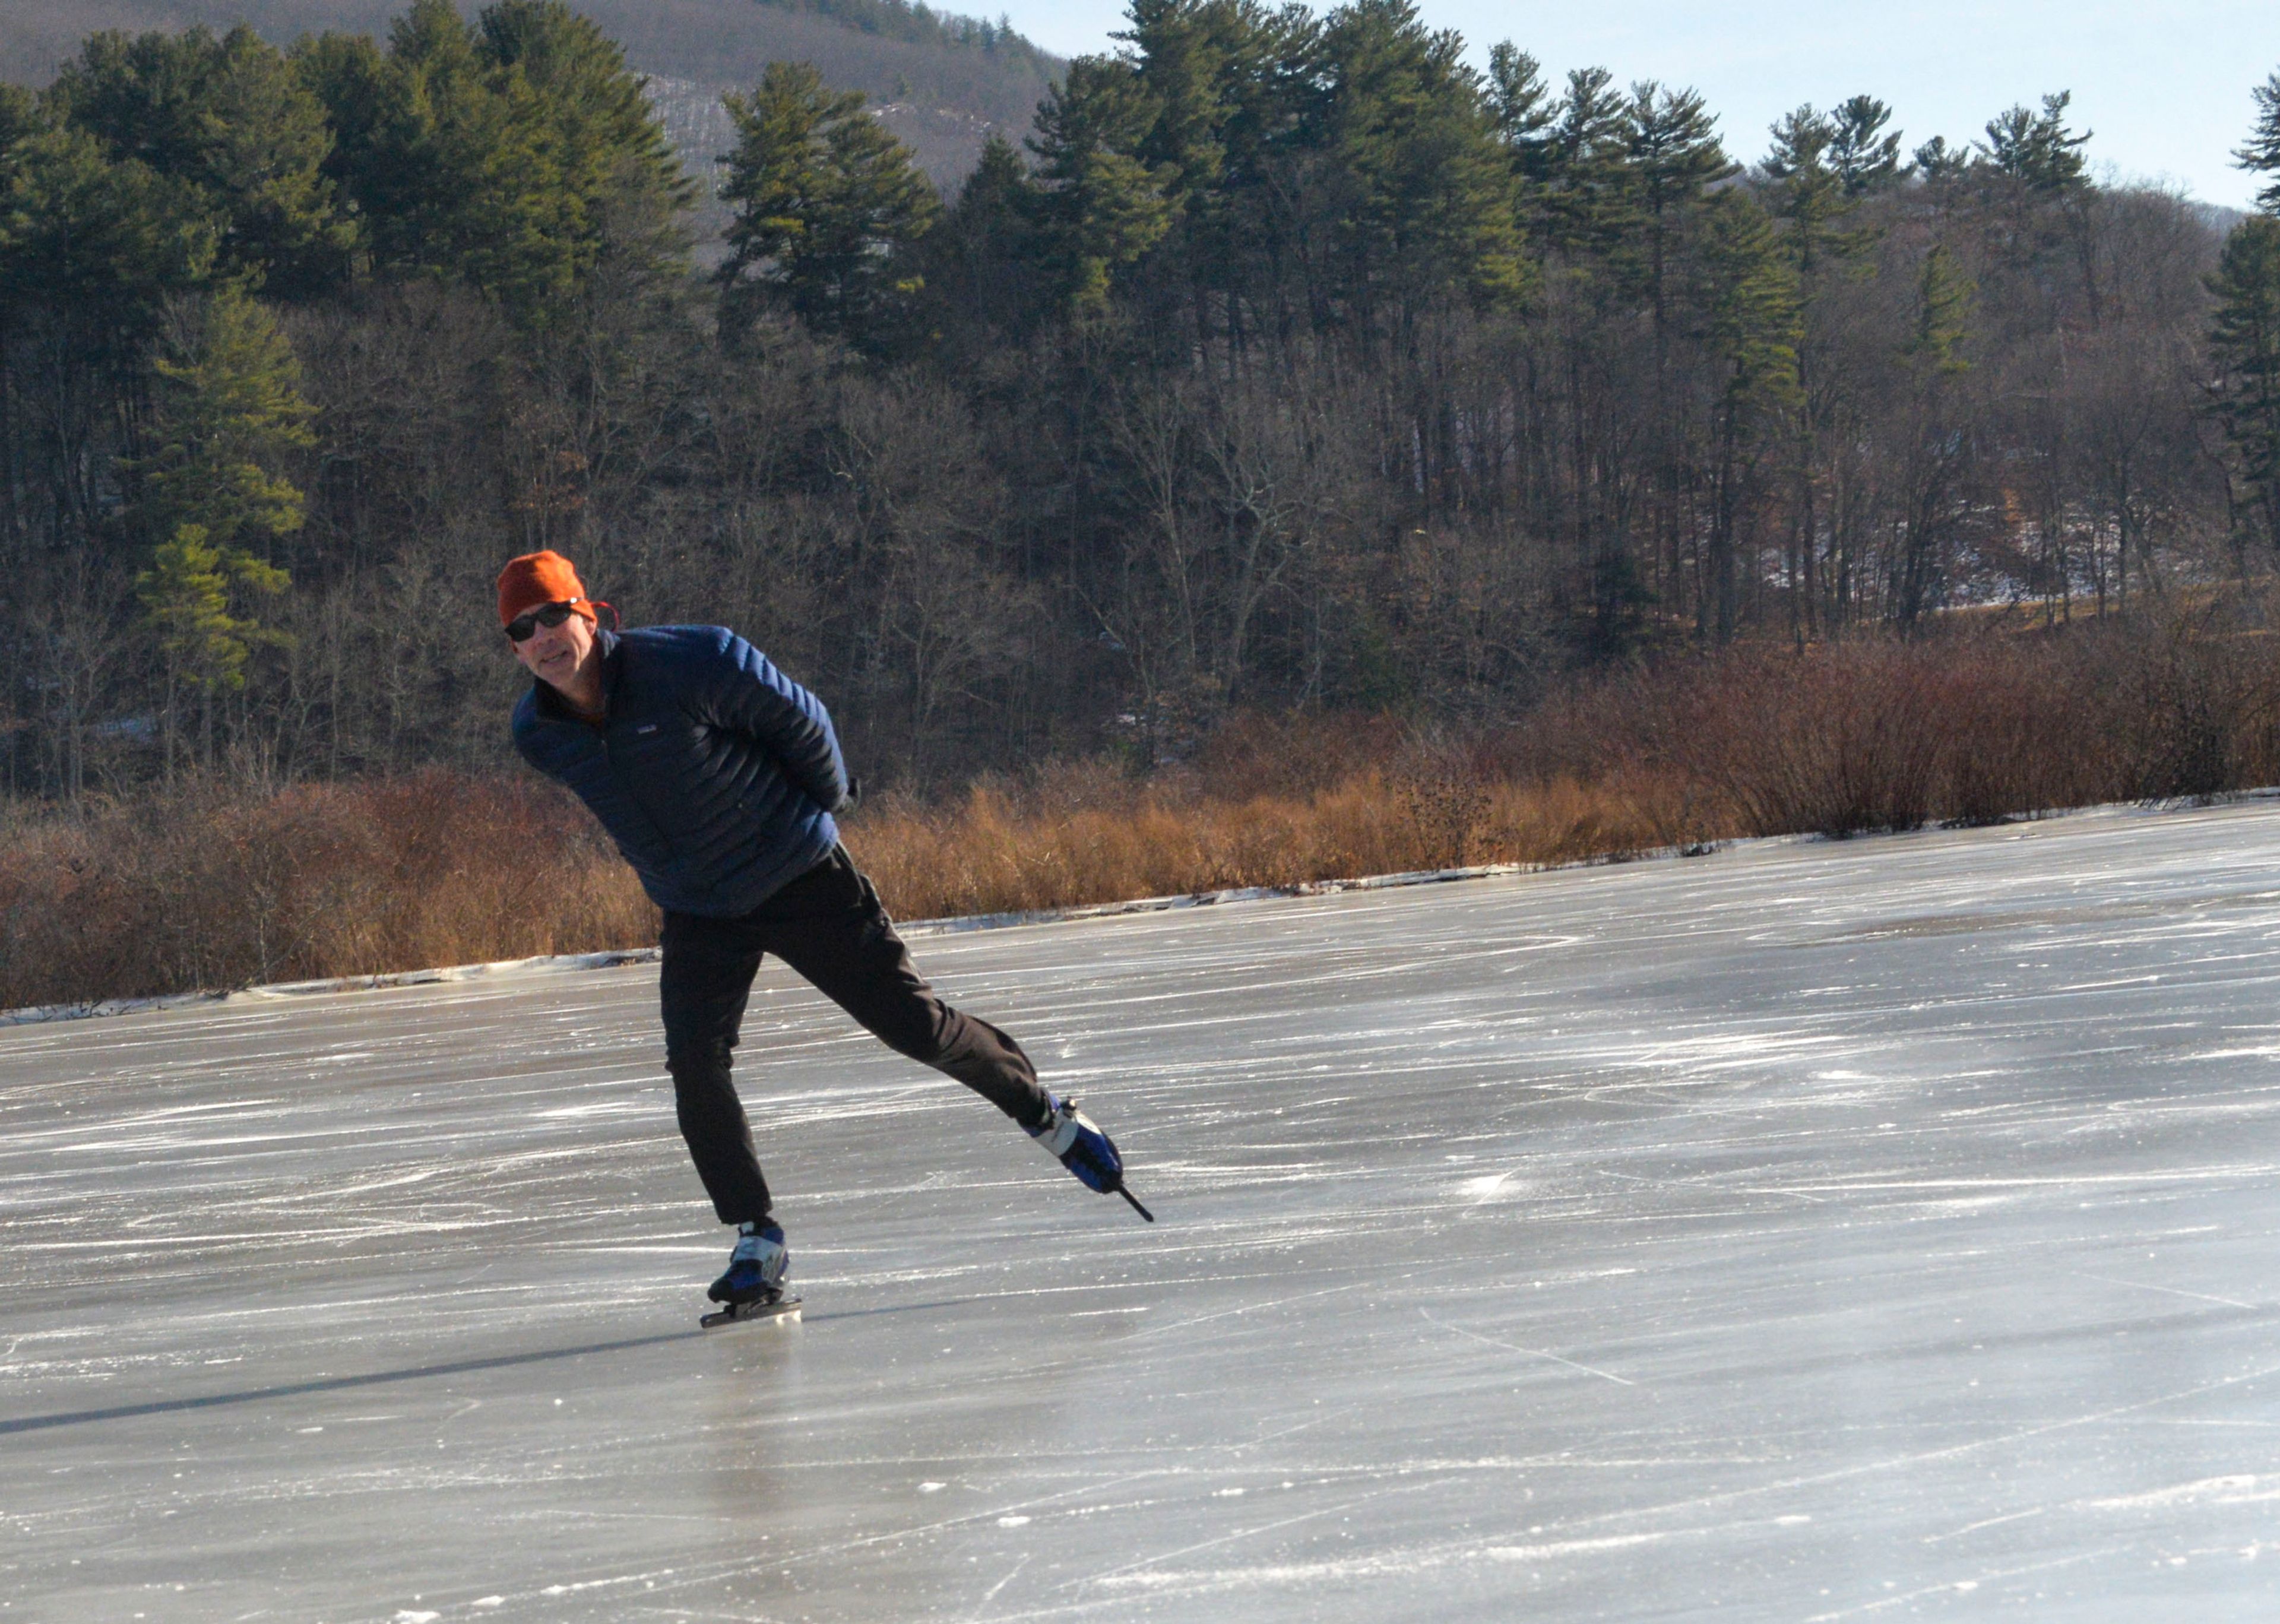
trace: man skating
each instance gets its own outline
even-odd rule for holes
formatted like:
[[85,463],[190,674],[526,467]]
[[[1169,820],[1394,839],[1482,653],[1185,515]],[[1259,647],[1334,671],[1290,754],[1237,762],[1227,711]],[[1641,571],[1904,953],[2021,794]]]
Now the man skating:
[[872,887],[839,844],[833,814],[847,806],[850,783],[826,707],[736,634],[717,626],[604,629],[570,561],[547,550],[512,559],[497,579],[498,616],[513,652],[536,680],[512,712],[512,738],[525,759],[577,794],[595,813],[664,914],[659,994],[679,1125],[719,1220],[739,1229],[730,1264],[709,1294],[729,1305],[766,1305],[782,1297],[790,1258],[729,1069],[751,986],[764,954],[774,954],[891,1047],[963,1082],[1005,1112],[1095,1191],[1121,1192],[1122,1167],[1115,1145],[1085,1116],[1044,1089],[1021,1047],[1004,1031],[944,1004],[918,974]]

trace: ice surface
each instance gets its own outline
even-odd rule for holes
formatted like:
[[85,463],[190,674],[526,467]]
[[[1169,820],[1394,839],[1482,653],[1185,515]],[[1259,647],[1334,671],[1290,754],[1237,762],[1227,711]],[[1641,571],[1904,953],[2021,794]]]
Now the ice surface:
[[762,972],[739,1066],[791,1242],[805,1323],[698,1331],[703,1289],[727,1255],[674,1133],[648,966],[212,1006],[0,1032],[0,1620],[918,1620],[2271,1619],[2279,1606],[2280,812],[2270,803],[1852,843],[1763,844],[1683,861],[922,939],[920,960],[958,1002],[1010,1028],[1122,1143],[1157,1226],[1077,1186],[980,1100],[879,1048],[776,966]]

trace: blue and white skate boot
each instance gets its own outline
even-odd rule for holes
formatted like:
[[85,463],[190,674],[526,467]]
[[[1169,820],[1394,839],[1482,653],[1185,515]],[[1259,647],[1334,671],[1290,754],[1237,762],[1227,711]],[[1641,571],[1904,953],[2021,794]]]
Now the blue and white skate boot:
[[1123,1172],[1122,1161],[1112,1140],[1089,1118],[1076,1109],[1075,1101],[1065,1101],[1049,1095],[1053,1112],[1044,1124],[1027,1131],[1087,1187],[1104,1195],[1116,1193],[1121,1189]]
[[711,1299],[735,1306],[772,1303],[782,1297],[790,1260],[782,1228],[771,1220],[742,1224],[728,1270],[708,1289]]

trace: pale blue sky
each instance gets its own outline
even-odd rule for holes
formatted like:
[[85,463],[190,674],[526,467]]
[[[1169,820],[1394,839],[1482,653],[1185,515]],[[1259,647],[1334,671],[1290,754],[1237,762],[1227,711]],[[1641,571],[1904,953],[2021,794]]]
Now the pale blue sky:
[[[2196,0],[2168,4],[1997,0],[1872,5],[1780,0],[1742,0],[1722,6],[1674,2],[1522,6],[1483,0],[1420,0],[1427,23],[1462,33],[1477,63],[1496,42],[1508,38],[1537,58],[1556,84],[1571,66],[1606,65],[1623,82],[1647,77],[1699,89],[1715,112],[1730,151],[1748,160],[1762,157],[1768,124],[1803,101],[1823,107],[1860,91],[1891,104],[1909,148],[1937,133],[1955,144],[1981,136],[1987,119],[2016,102],[2037,106],[2043,93],[2071,89],[2074,127],[2095,132],[2087,151],[2093,165],[2129,178],[2168,179],[2208,202],[2246,206],[2254,185],[2229,161],[2254,117],[2249,90],[2280,65],[2280,4]],[[995,0],[1021,32],[1059,54],[1105,50],[1124,18],[1121,0]]]

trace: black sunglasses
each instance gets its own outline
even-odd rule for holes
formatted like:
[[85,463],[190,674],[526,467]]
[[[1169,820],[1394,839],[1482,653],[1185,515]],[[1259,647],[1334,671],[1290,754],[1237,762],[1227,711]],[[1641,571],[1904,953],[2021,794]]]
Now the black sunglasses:
[[504,630],[511,642],[519,643],[528,640],[539,627],[557,628],[577,612],[570,602],[558,602],[547,604],[524,613],[508,622]]

